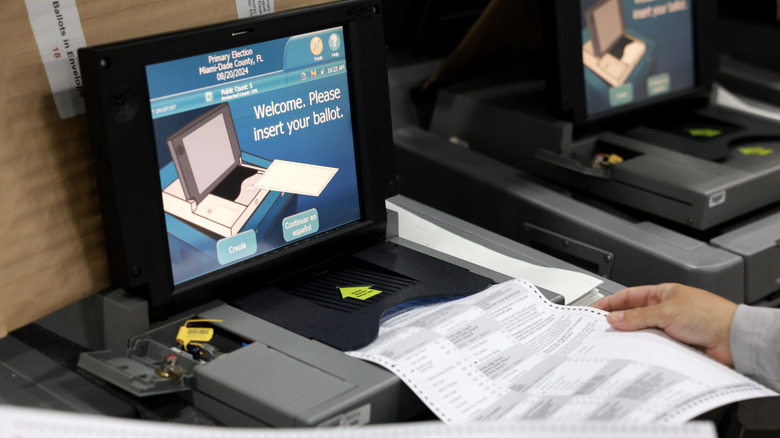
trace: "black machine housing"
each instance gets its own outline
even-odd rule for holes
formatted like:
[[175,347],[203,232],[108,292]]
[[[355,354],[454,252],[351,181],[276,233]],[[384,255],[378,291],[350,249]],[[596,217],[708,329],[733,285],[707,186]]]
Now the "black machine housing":
[[[321,260],[359,249],[384,238],[386,217],[384,199],[396,193],[385,61],[385,53],[372,48],[383,46],[381,4],[377,1],[347,1],[297,10],[286,11],[205,27],[82,49],[79,55],[85,86],[85,94],[113,285],[148,300],[152,318],[163,318],[175,310],[218,297],[222,299],[237,295],[290,273],[297,265],[290,260]],[[360,220],[290,244],[275,251],[254,257],[198,279],[174,286],[161,199],[156,155],[145,69],[147,65],[313,31],[342,25],[344,32],[356,157],[362,210]]]

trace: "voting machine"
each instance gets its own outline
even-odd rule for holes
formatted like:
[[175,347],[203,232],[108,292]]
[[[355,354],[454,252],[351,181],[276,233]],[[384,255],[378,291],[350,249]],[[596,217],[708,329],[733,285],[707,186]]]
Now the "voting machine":
[[[478,184],[491,187],[492,196],[473,201],[482,207],[466,209],[433,192],[443,187],[407,181],[401,192],[527,244],[531,244],[626,284],[676,280],[719,292],[730,299],[753,303],[776,299],[777,227],[778,191],[774,189],[780,170],[780,155],[774,153],[780,143],[780,123],[711,103],[716,58],[715,35],[716,10],[712,2],[684,1],[650,5],[628,2],[582,1],[572,5],[567,2],[541,2],[545,42],[540,58],[444,84],[428,92],[437,94],[425,135],[406,126],[396,138],[396,145],[420,166],[425,161],[444,172],[469,176],[469,188]],[[493,159],[509,167],[481,173],[476,165],[457,164],[454,157],[478,153],[484,156],[463,161]],[[427,136],[467,146],[437,161]],[[492,205],[503,205],[509,198],[518,205],[508,211],[513,219],[487,214]],[[600,68],[586,59],[596,46],[608,47]],[[604,80],[605,70],[630,72],[620,83]],[[639,60],[632,59],[630,45],[641,40],[643,47]]]
[[[385,202],[396,190],[382,26],[382,7],[378,1],[349,1],[80,50],[80,54],[114,290],[102,296],[107,349],[82,354],[78,365],[139,398],[178,392],[196,407],[227,425],[310,426],[349,425],[407,420],[425,411],[422,402],[390,372],[342,353],[374,340],[380,318],[395,306],[427,298],[449,298],[476,293],[507,276],[411,244],[398,237],[393,214],[388,215]],[[538,253],[509,252],[532,261]],[[544,255],[544,265],[561,263]],[[618,286],[611,283],[603,293],[615,292]]]

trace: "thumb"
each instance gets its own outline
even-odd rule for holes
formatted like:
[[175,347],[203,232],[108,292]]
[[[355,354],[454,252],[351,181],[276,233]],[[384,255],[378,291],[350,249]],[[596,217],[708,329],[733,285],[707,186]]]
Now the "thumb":
[[628,310],[611,312],[607,317],[608,323],[616,329],[626,331],[633,331],[653,327],[658,327],[658,323],[654,307],[645,307]]

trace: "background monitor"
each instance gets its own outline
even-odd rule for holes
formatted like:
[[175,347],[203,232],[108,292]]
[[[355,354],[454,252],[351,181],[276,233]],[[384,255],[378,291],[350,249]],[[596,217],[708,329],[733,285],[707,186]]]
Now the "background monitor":
[[543,2],[545,17],[546,58],[548,65],[548,88],[553,106],[559,115],[574,122],[578,128],[599,121],[609,121],[634,115],[639,111],[705,93],[710,89],[716,63],[717,50],[714,31],[716,16],[714,2],[695,0],[579,0],[575,5],[561,0]]

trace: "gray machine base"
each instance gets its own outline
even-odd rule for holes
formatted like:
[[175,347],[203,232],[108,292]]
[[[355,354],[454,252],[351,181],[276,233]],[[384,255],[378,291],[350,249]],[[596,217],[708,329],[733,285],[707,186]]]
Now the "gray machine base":
[[[541,81],[522,82],[502,81],[490,76],[439,90],[430,130],[444,139],[454,135],[467,141],[476,151],[583,192],[698,230],[707,230],[763,207],[780,201],[780,191],[769,189],[780,176],[780,153],[759,156],[742,154],[737,147],[730,147],[724,160],[716,162],[702,159],[663,146],[683,142],[677,134],[642,126],[632,128],[629,135],[656,139],[656,144],[607,131],[573,137],[570,124],[556,120],[544,109],[545,86]],[[694,111],[694,117],[747,127],[707,141],[716,142],[710,147],[719,147],[722,142],[742,143],[746,146],[780,149],[777,126],[769,121],[716,105],[711,105]],[[624,162],[607,168],[592,167],[591,162],[596,153],[614,153],[623,157]],[[529,106],[528,101],[539,103]]]
[[[780,236],[775,224],[780,223],[780,214],[768,212],[765,220],[739,225],[712,241],[698,239],[647,220],[639,220],[627,214],[602,207],[592,200],[576,198],[569,190],[540,180],[514,166],[454,143],[419,126],[409,92],[435,70],[436,64],[430,63],[392,69],[389,75],[400,192],[404,195],[504,236],[586,268],[590,271],[627,285],[649,284],[673,281],[704,288],[734,301],[771,305],[780,286],[777,282],[777,259],[780,255],[776,243]],[[518,148],[527,139],[524,133],[515,130],[510,133]],[[749,239],[738,230],[750,228]],[[462,114],[458,120],[463,120],[473,114]],[[540,124],[538,129],[543,130],[550,124]],[[554,127],[553,132],[565,131]]]
[[[80,367],[109,381],[139,398],[172,392],[179,393],[197,408],[223,424],[232,426],[311,427],[395,422],[426,415],[428,411],[418,397],[395,375],[376,365],[356,359],[326,345],[306,338],[220,302],[208,304],[162,323],[148,324],[142,311],[144,300],[127,296],[120,289],[101,294],[104,309],[120,313],[111,317],[139,330],[130,337],[104,317],[106,345],[112,344],[111,349],[83,353],[79,361]],[[173,351],[177,330],[187,319],[220,319],[212,325],[225,333],[248,344],[210,362],[197,363],[179,353],[183,376],[173,381],[157,377],[154,372],[165,356]],[[392,202],[405,210],[490,250],[534,264],[587,272],[582,269],[404,197],[394,197]],[[485,266],[459,260],[411,242],[398,235],[397,213],[388,210],[388,240],[455,264],[500,282],[510,278]],[[603,295],[614,293],[623,286],[606,279],[593,293]],[[550,291],[542,291],[552,301],[562,302],[562,297]],[[117,346],[122,335],[125,340],[124,346]]]
[[122,417],[136,417],[136,410],[130,405],[35,349],[25,344],[12,335],[0,340],[0,403],[28,407]]

